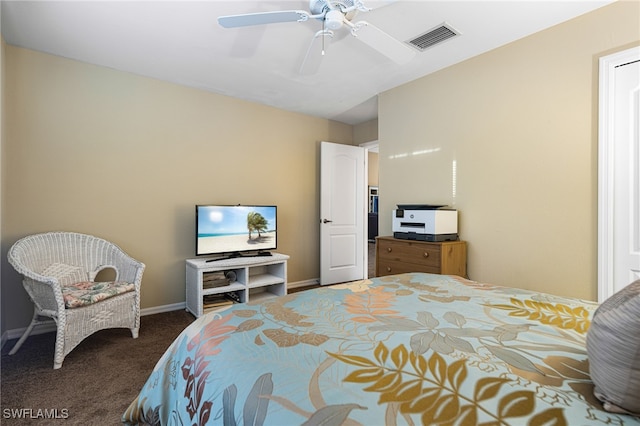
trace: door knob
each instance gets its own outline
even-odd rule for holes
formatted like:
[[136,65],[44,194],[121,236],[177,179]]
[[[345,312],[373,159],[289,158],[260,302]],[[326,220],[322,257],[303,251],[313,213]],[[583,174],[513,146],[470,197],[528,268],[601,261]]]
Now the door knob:
[[325,218],[325,219],[322,220],[322,223],[326,223],[324,224],[332,222],[332,220],[329,220]]

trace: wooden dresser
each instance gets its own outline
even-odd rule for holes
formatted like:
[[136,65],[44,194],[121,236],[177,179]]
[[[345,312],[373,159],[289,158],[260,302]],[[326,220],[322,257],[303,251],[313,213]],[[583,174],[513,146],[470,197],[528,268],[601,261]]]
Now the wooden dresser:
[[409,272],[423,272],[439,274],[448,274],[466,277],[466,241],[428,242],[398,239],[391,237],[376,237],[376,277]]

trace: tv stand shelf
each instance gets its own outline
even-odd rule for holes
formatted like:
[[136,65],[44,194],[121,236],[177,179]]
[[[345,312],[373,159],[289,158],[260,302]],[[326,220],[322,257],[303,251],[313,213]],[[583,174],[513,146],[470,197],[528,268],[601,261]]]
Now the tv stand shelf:
[[[186,310],[199,318],[204,312],[204,296],[213,295],[219,295],[235,292],[241,302],[255,301],[267,297],[279,296],[287,294],[287,265],[288,255],[273,252],[272,256],[240,257],[216,260],[207,258],[186,259]],[[235,281],[227,285],[209,288],[203,288],[208,273],[232,272],[235,276]]]

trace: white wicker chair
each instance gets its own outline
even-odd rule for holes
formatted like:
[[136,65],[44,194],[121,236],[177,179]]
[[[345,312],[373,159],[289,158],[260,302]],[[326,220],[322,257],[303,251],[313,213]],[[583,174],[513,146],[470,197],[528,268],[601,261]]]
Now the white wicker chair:
[[[66,355],[84,339],[95,332],[106,328],[130,328],[133,338],[138,338],[140,319],[140,286],[145,265],[129,256],[115,244],[94,236],[70,232],[51,232],[24,237],[15,243],[9,250],[8,261],[23,277],[23,285],[35,306],[33,318],[26,331],[11,350],[9,354],[14,355],[37,324],[47,321],[43,317],[50,317],[56,322],[57,328],[54,361],[54,369],[60,368]],[[122,281],[134,284],[134,289],[84,306],[70,308],[65,306],[62,287],[75,281],[84,281],[93,282],[99,271],[109,268],[115,269],[115,281]]]

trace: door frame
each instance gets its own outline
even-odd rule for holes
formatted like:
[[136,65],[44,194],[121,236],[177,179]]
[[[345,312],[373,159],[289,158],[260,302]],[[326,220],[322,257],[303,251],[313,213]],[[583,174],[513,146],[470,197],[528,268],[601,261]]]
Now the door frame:
[[615,67],[640,60],[640,47],[636,47],[599,58],[599,95],[598,168],[598,301],[602,302],[614,293],[614,210],[613,206],[614,186],[614,106]]

